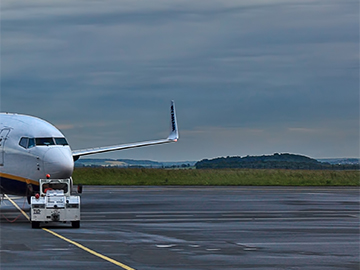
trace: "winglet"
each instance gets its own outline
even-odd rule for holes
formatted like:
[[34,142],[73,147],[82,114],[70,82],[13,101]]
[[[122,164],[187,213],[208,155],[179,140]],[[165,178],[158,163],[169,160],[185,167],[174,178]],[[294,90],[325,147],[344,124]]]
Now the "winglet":
[[178,132],[176,116],[175,107],[174,101],[171,101],[171,132],[169,136],[165,139],[138,142],[118,145],[85,149],[72,151],[74,161],[76,161],[81,156],[101,153],[113,151],[122,150],[146,146],[161,144],[175,142],[179,139],[179,134]]
[[175,108],[175,104],[173,100],[171,102],[171,132],[168,138],[166,139],[171,140],[176,142],[179,138],[179,135],[177,125],[176,113]]

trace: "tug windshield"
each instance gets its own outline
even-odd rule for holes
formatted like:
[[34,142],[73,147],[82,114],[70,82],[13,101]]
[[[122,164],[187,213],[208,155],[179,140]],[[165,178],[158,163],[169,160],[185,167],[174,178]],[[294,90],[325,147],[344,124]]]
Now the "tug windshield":
[[66,193],[68,192],[68,184],[66,183],[45,183],[42,185],[42,189],[45,194],[47,190],[63,190],[65,194]]

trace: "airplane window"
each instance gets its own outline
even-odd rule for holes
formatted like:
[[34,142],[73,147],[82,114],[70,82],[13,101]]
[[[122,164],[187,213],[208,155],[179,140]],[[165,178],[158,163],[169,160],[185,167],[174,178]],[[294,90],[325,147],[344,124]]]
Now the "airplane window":
[[45,145],[46,146],[51,145],[55,145],[53,138],[35,138],[35,141],[37,146],[41,146]]
[[24,137],[23,136],[20,140],[19,145],[23,147],[24,148],[28,148],[28,138]]
[[28,147],[29,148],[35,147],[35,139],[33,138],[29,138]]
[[65,138],[54,138],[56,143],[56,145],[64,145],[62,146],[68,145],[68,144]]

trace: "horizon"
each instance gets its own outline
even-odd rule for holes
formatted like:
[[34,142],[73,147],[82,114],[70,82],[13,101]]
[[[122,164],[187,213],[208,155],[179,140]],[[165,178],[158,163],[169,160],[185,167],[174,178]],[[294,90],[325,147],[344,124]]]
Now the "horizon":
[[[81,160],[115,160],[113,161],[122,160],[145,161],[157,162],[160,163],[171,163],[192,162],[196,162],[206,159],[194,160],[181,160],[177,161],[161,160],[138,159],[120,158],[119,159],[115,158],[92,158],[88,157],[84,158],[83,157],[74,162],[77,162]],[[360,161],[360,157],[348,157],[328,158],[314,158],[310,156],[297,154],[289,153],[275,153],[271,155],[265,155],[267,154],[262,155],[250,156],[251,155],[239,156],[221,156],[217,157],[209,158],[209,160],[220,158],[235,157],[241,157],[241,158],[249,156],[251,157],[272,156],[276,154],[280,154],[278,155],[285,154],[296,155],[306,157],[317,160],[339,160],[356,159]]]

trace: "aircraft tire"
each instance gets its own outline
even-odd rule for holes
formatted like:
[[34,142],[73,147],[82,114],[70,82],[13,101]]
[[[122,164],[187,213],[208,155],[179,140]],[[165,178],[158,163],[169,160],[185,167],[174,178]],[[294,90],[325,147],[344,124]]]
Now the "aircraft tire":
[[40,227],[40,222],[36,221],[32,221],[31,224],[32,228],[35,229]]
[[72,222],[72,227],[75,228],[80,228],[80,221],[72,221],[71,224]]

